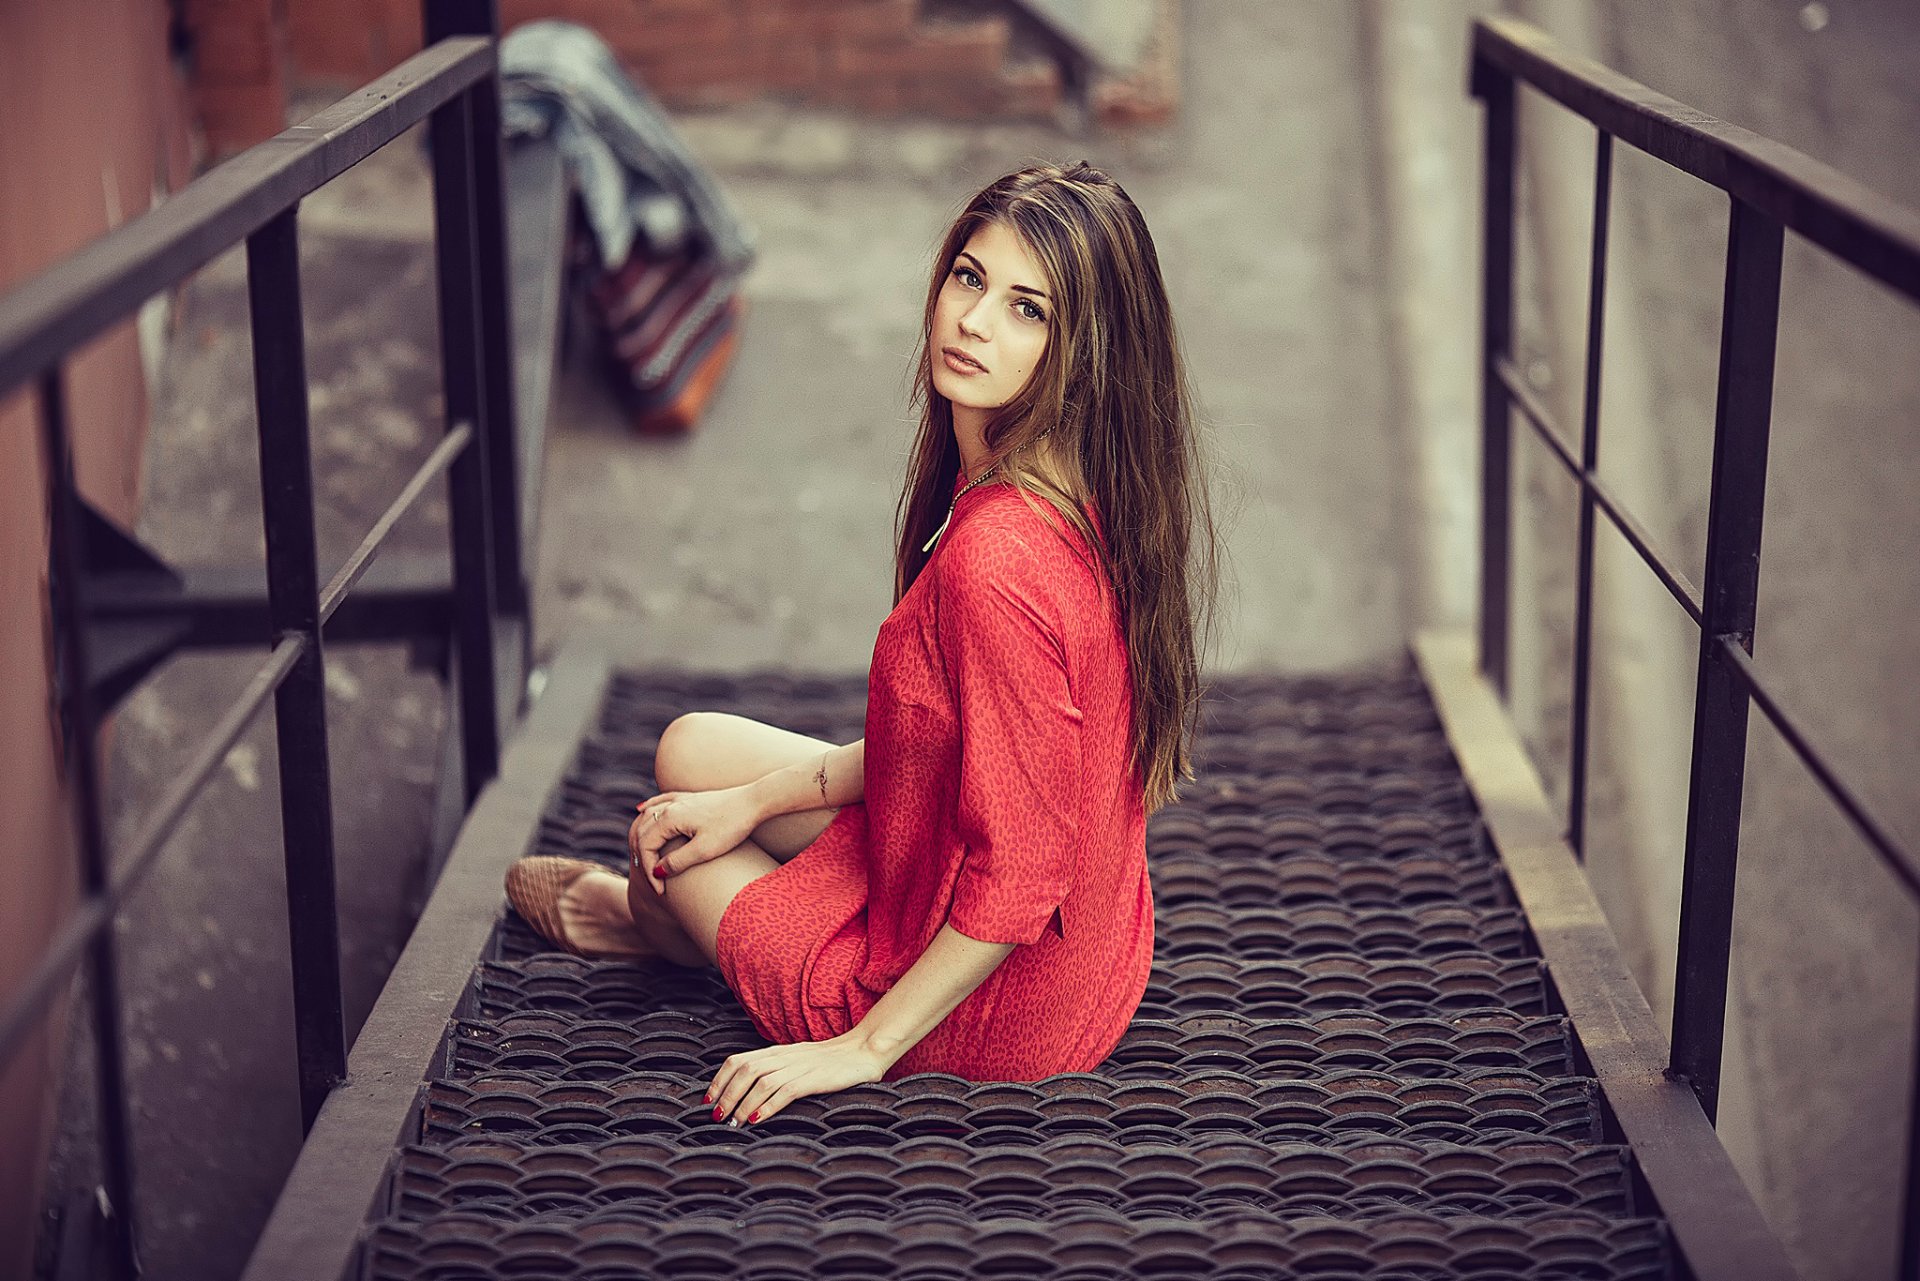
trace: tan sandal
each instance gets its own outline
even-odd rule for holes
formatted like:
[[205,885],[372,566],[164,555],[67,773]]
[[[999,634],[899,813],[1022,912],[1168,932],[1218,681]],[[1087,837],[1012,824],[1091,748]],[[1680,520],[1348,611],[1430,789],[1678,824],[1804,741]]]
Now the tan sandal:
[[617,950],[591,950],[577,945],[566,933],[560,906],[561,898],[579,877],[590,871],[610,871],[595,861],[568,857],[535,855],[522,858],[510,867],[505,878],[506,896],[513,907],[544,939],[566,952],[588,959],[624,959],[656,956],[657,952],[636,938],[634,947]]

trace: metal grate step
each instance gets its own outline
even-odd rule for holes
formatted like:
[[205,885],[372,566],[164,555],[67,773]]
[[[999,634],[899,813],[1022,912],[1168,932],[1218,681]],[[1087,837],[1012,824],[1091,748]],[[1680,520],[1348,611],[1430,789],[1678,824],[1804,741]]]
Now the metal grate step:
[[826,1276],[953,1281],[989,1276],[1046,1279],[1133,1276],[1245,1281],[1314,1276],[1405,1281],[1411,1278],[1501,1278],[1513,1281],[1671,1281],[1664,1224],[1654,1219],[1612,1219],[1586,1212],[1557,1212],[1523,1219],[1404,1214],[1359,1221],[1238,1211],[1204,1217],[1129,1217],[1103,1210],[1075,1210],[1046,1220],[985,1218],[948,1207],[832,1220],[798,1207],[736,1215],[682,1218],[615,1209],[558,1224],[502,1222],[473,1211],[453,1212],[422,1224],[383,1220],[363,1246],[363,1277],[391,1281],[458,1276],[613,1275],[804,1281]]
[[1358,953],[1374,957],[1417,957],[1429,959],[1456,954],[1519,956],[1533,952],[1521,913],[1515,908],[1480,908],[1434,902],[1404,909],[1385,907],[1352,908],[1341,904],[1316,903],[1287,907],[1226,907],[1210,902],[1164,907],[1156,912],[1155,956],[1169,959],[1203,954],[1262,959],[1302,958],[1333,953]]
[[1373,857],[1333,858],[1312,850],[1284,855],[1164,848],[1150,852],[1150,871],[1156,903],[1167,908],[1195,902],[1217,902],[1230,907],[1287,906],[1327,901],[1352,907],[1413,906],[1436,903],[1492,907],[1513,905],[1514,898],[1505,874],[1493,862],[1436,854],[1413,854],[1396,860]]
[[[1574,1075],[1567,1026],[1561,1016],[1530,1016],[1492,1008],[1444,1017],[1391,1019],[1362,1010],[1271,1021],[1228,1015],[1203,1015],[1168,1021],[1136,1019],[1097,1075],[1137,1078],[1216,1067],[1263,1077],[1301,1077],[1336,1068],[1357,1068],[1417,1077],[1440,1077],[1479,1067],[1519,1068],[1545,1075]],[[528,1010],[495,1020],[458,1019],[451,1035],[451,1073],[456,1076],[504,1069],[547,1072],[562,1080],[602,1080],[632,1071],[711,1072],[727,1055],[765,1043],[744,1017],[719,1021],[661,1010],[625,1021]]]
[[[1604,1134],[1596,1084],[1588,1077],[1546,1077],[1521,1070],[1484,1068],[1436,1081],[1342,1068],[1307,1080],[1260,1079],[1223,1070],[1203,1069],[1166,1081],[1131,1081],[1077,1073],[1031,1082],[970,1082],[944,1074],[924,1074],[797,1101],[760,1125],[763,1132],[816,1139],[833,1146],[884,1147],[912,1137],[945,1136],[987,1144],[1035,1144],[1068,1134],[1144,1143],[1173,1143],[1214,1134],[1264,1142],[1312,1142],[1334,1145],[1358,1138],[1391,1137],[1460,1143],[1484,1136],[1523,1134],[1596,1144]],[[709,1109],[700,1103],[706,1077],[642,1072],[594,1082],[556,1080],[538,1073],[503,1071],[432,1082],[427,1093],[417,1138],[442,1142],[480,1132],[542,1142],[585,1143],[625,1136],[665,1136],[684,1146],[733,1145],[748,1141],[748,1133],[712,1124]]]
[[[511,912],[504,913],[466,990],[362,1236],[356,1265],[364,1278],[585,1274],[707,1277],[1454,1277],[1671,1278],[1673,1252],[1572,1039],[1507,876],[1491,850],[1424,687],[1410,667],[1341,678],[1221,677],[1203,705],[1194,784],[1149,822],[1148,851],[1156,898],[1156,958],[1145,999],[1123,1042],[1096,1071],[1031,1082],[973,1082],[931,1073],[803,1100],[749,1129],[718,1126],[700,1096],[725,1055],[764,1043],[716,973],[656,963],[592,962],[554,951]],[[594,858],[623,871],[632,805],[652,793],[651,760],[665,725],[690,708],[737,712],[839,742],[863,732],[865,682],[764,673],[729,675],[619,672],[540,825],[535,852]]]
[[1442,855],[1490,861],[1478,819],[1430,813],[1381,814],[1316,808],[1278,809],[1249,814],[1170,805],[1153,815],[1148,822],[1147,839],[1149,858],[1184,851],[1222,856],[1255,855],[1278,858],[1305,851],[1323,859],[1393,859]]
[[[1156,962],[1138,1017],[1165,1020],[1206,1013],[1234,1013],[1263,1020],[1362,1008],[1399,1018],[1496,1006],[1530,1014],[1547,1013],[1545,979],[1537,959],[1458,953],[1432,959],[1368,957],[1349,953],[1333,953],[1297,960],[1244,960],[1222,956],[1201,956]],[[533,1008],[574,1015],[626,1019],[657,1010],[675,1010],[699,1018],[742,1017],[744,1012],[717,972],[660,964],[589,961],[564,953],[542,952],[518,961],[484,960],[476,975],[467,1012],[489,1019]]]
[[1236,1136],[1211,1135],[1175,1144],[1075,1135],[1016,1145],[926,1135],[881,1148],[849,1148],[806,1137],[768,1132],[732,1146],[685,1147],[662,1136],[624,1137],[590,1143],[544,1144],[517,1137],[478,1135],[402,1148],[389,1190],[388,1213],[402,1220],[422,1220],[457,1210],[476,1210],[504,1220],[577,1218],[612,1206],[681,1215],[725,1215],[781,1206],[810,1210],[823,1218],[882,1217],[925,1206],[948,1206],[985,1217],[1046,1218],[1078,1208],[1104,1208],[1131,1216],[1184,1216],[1241,1207],[1288,1215],[1319,1214],[1358,1219],[1402,1210],[1499,1216],[1558,1208],[1630,1218],[1635,1212],[1624,1148],[1537,1138],[1505,1138],[1471,1145],[1371,1138],[1335,1148],[1303,1143],[1268,1144]]

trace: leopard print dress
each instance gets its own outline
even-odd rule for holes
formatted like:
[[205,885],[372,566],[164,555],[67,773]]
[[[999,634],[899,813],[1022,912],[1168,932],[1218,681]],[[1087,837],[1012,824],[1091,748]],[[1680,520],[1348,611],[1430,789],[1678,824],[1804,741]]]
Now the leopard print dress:
[[[1112,593],[1088,545],[1049,504],[995,482],[964,488],[956,476],[957,504],[931,558],[878,631],[869,673],[863,801],[845,805],[816,840],[779,868],[742,888],[721,918],[717,940],[718,967],[761,1033],[776,1043],[823,1039],[848,1031],[921,955],[944,922],[972,938],[1018,944],[1004,962],[891,1069],[889,1079],[916,1072],[947,1072],[972,1080],[1023,1080],[1093,1068],[1112,1052],[1144,996],[1153,950],[1153,906],[1146,862],[1144,788],[1130,761],[1131,688],[1125,637]],[[1105,538],[1097,513],[1088,511],[1097,536]]]

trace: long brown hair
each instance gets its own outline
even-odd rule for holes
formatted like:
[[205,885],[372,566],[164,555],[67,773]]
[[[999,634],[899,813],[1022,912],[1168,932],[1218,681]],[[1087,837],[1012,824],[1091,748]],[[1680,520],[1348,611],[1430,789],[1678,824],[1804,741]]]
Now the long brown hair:
[[[935,261],[914,368],[911,403],[920,408],[920,422],[896,516],[896,605],[931,557],[920,548],[945,516],[961,463],[950,402],[932,387],[929,344],[938,295],[960,249],[979,228],[996,222],[1013,231],[1042,266],[1053,305],[1047,344],[1024,389],[995,412],[985,428],[986,459],[1032,503],[1036,497],[1050,502],[1097,552],[1118,604],[1129,654],[1133,695],[1132,756],[1150,813],[1178,798],[1178,784],[1195,777],[1189,755],[1203,693],[1198,658],[1212,629],[1219,578],[1219,550],[1193,414],[1193,399],[1152,237],[1131,198],[1109,175],[1083,161],[1067,167],[1039,163],[1004,176],[976,194],[949,228]],[[1072,493],[1057,486],[1034,464],[1032,445],[1042,434]],[[1092,500],[1108,540],[1098,539],[1080,504]]]

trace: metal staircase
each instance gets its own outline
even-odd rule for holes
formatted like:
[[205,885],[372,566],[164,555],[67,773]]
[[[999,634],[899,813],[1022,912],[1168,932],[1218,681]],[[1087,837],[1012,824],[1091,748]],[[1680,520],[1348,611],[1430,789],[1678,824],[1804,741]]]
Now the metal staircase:
[[[1677,1275],[1667,1229],[1603,1103],[1419,674],[1409,665],[1341,678],[1221,677],[1212,688],[1196,748],[1197,784],[1149,822],[1148,845],[1157,906],[1155,971],[1134,1027],[1099,1070],[1027,1083],[975,1083],[932,1073],[800,1101],[767,1122],[737,1131],[714,1122],[700,1095],[724,1055],[762,1043],[716,973],[658,963],[590,962],[554,951],[503,905],[430,1065],[352,1248],[348,1275],[367,1279],[582,1274],[724,1277],[1066,1275],[1667,1277]],[[863,731],[865,680],[624,670],[611,674],[577,749],[540,813],[533,850],[596,859],[624,872],[626,816],[652,789],[651,754],[665,725],[691,707],[731,711],[842,742]]]

